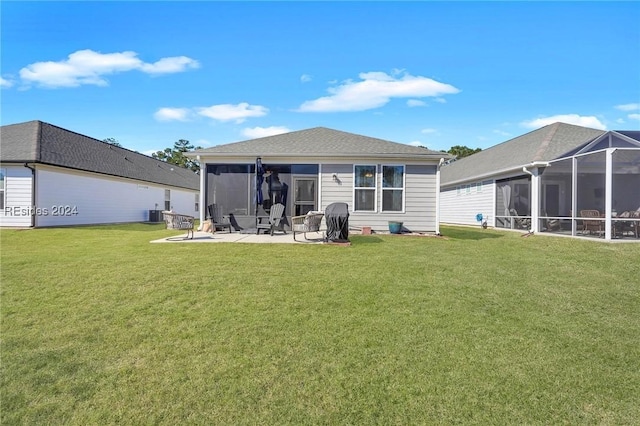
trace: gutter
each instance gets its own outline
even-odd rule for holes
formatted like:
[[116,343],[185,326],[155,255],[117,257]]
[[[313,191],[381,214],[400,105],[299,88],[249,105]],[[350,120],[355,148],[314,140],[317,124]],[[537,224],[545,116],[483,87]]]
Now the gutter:
[[480,180],[489,177],[491,177],[509,172],[519,171],[523,171],[530,174],[530,172],[524,169],[533,168],[546,167],[551,166],[549,162],[536,161],[531,163],[523,165],[515,166],[503,169],[496,171],[489,172],[479,175],[461,179],[445,183],[444,186],[448,186],[455,185],[459,183],[467,182],[471,181]]
[[418,159],[431,160],[438,160],[443,157],[438,153],[420,155],[418,154],[399,154],[353,153],[336,155],[327,153],[284,153],[258,154],[253,155],[245,153],[217,153],[213,154],[188,152],[183,154],[187,157],[202,160],[206,160],[219,158],[228,159],[236,159],[243,160],[247,158],[258,156],[264,157],[283,158],[300,158],[304,157],[308,158],[331,159],[347,159],[351,158],[358,159],[366,159],[373,158],[377,159],[388,158],[414,160]]

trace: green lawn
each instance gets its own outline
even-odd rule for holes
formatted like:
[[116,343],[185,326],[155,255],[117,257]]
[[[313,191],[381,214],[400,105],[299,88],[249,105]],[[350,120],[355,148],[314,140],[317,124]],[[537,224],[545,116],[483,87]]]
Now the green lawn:
[[445,238],[382,235],[351,236],[352,246],[244,244],[149,244],[151,240],[174,234],[158,225],[135,225],[1,231],[1,424],[101,425],[106,424],[293,424],[640,424],[640,244],[616,244],[520,234],[475,228],[442,228]]

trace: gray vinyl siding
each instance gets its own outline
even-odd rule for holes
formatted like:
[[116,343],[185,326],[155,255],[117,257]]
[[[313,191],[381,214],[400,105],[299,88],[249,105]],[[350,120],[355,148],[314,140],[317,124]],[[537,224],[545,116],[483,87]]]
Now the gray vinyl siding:
[[[441,223],[468,225],[479,225],[475,216],[479,213],[488,218],[488,224],[493,227],[494,221],[494,201],[495,185],[493,180],[487,180],[480,182],[474,182],[443,188],[440,197],[440,219]],[[482,184],[479,192],[477,188],[478,183]]]
[[[324,211],[328,205],[337,202],[346,203],[349,207],[349,211],[353,211],[353,165],[349,164],[321,164],[321,191],[319,210]],[[333,174],[337,175],[339,182],[333,182]]]
[[[436,226],[436,165],[405,165],[405,212],[381,212],[382,194],[378,186],[377,203],[378,211],[374,213],[360,212],[353,212],[353,164],[322,164],[321,183],[322,192],[321,201],[321,211],[325,209],[329,204],[336,202],[343,202],[348,204],[350,213],[349,222],[350,227],[359,228],[367,226],[378,232],[388,232],[388,221],[401,221],[406,229],[415,232],[435,232]],[[333,173],[337,175],[339,183],[333,181]],[[376,164],[364,161],[357,164]],[[378,163],[379,166],[388,163]]]

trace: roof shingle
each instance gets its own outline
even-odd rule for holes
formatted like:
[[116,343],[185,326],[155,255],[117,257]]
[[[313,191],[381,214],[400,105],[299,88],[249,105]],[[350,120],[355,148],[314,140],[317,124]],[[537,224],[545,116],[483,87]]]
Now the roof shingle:
[[19,163],[33,162],[104,174],[195,190],[199,189],[199,177],[190,170],[163,162],[139,153],[85,136],[41,121],[31,121],[23,123],[2,126],[0,130],[0,161]]
[[490,175],[501,170],[515,169],[536,162],[547,162],[561,157],[585,145],[606,132],[605,131],[562,123],[554,123],[515,138],[446,165],[441,170],[441,181],[443,185],[460,182]]
[[361,157],[366,156],[389,157],[397,157],[402,156],[428,158],[450,158],[449,154],[430,150],[423,148],[321,127],[320,127],[260,138],[221,145],[195,151],[191,155],[214,156],[218,157],[232,155],[271,156],[280,156],[297,157],[301,156],[312,157]]

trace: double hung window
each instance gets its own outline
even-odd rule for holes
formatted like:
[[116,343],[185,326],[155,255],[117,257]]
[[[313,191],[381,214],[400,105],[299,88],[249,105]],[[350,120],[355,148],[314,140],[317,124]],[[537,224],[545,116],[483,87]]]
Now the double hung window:
[[171,204],[170,191],[169,189],[165,189],[165,197],[164,206],[166,211],[170,211],[171,209]]
[[400,212],[404,210],[404,166],[400,165],[382,165],[382,212]]
[[376,208],[376,165],[355,165],[354,168],[354,211],[363,211],[374,212]]
[[0,169],[0,211],[4,211],[5,207],[5,203],[6,183],[6,170],[4,169]]

